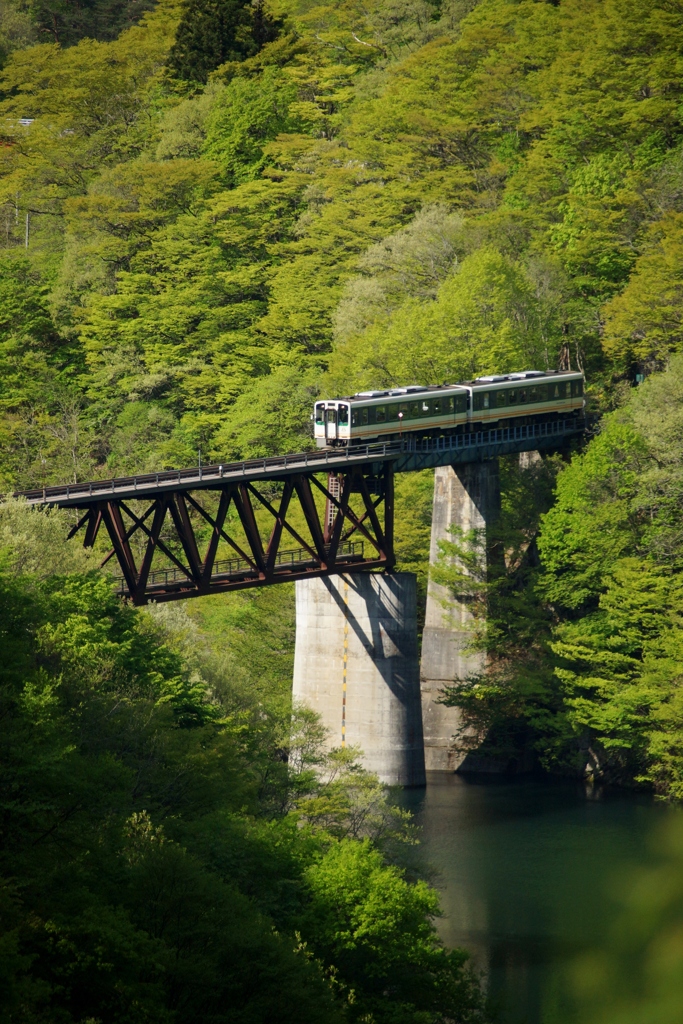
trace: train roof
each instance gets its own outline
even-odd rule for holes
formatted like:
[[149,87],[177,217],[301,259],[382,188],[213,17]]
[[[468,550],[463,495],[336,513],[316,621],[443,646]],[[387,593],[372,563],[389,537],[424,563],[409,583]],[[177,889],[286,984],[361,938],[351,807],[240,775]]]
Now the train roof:
[[468,381],[449,384],[422,386],[418,385],[411,385],[404,387],[381,390],[371,390],[357,393],[351,396],[343,396],[337,399],[329,399],[326,401],[343,401],[351,403],[366,403],[370,401],[388,397],[405,398],[415,395],[430,393],[463,390],[474,387],[511,382],[520,382],[543,378],[566,376],[582,376],[581,371],[544,371],[531,370],[505,375],[494,375],[484,376]]
[[505,375],[492,375],[482,376],[470,381],[462,382],[466,386],[484,386],[492,383],[496,384],[510,382],[520,382],[544,378],[571,377],[583,377],[582,371],[561,370],[551,371],[543,371],[531,370],[516,373],[512,373]]

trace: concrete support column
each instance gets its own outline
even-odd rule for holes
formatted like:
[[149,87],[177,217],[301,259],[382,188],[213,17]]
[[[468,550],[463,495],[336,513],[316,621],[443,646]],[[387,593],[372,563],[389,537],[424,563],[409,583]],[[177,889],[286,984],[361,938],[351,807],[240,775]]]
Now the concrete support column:
[[[466,603],[453,602],[446,588],[429,579],[425,625],[422,642],[421,681],[426,771],[456,770],[465,757],[454,750],[453,738],[460,725],[460,714],[457,708],[449,708],[437,703],[441,690],[455,681],[483,671],[486,656],[482,653],[467,653],[465,649],[471,638],[472,615]],[[434,565],[439,557],[439,541],[454,541],[451,527],[457,527],[466,533],[476,530],[482,558],[486,559],[487,529],[501,510],[498,461],[494,460],[454,467],[440,467],[435,470],[434,494],[430,554],[430,564]]]
[[425,776],[416,625],[416,580],[413,573],[381,574],[359,573],[296,582],[296,638],[293,697],[317,711],[328,730],[329,749],[343,745],[361,747],[363,765],[386,783],[405,786],[424,786]]

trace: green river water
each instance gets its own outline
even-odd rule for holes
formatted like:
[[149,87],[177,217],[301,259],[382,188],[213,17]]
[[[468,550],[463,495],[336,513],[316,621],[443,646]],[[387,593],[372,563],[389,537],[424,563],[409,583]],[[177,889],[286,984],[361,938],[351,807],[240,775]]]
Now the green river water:
[[486,979],[487,990],[502,1024],[547,1024],[548,995],[557,976],[581,951],[601,941],[618,914],[617,897],[633,869],[650,864],[655,856],[656,837],[668,816],[677,812],[647,796],[619,790],[593,790],[580,783],[532,778],[505,779],[433,773],[426,790],[405,791],[403,801],[422,828],[421,856],[435,873],[434,882],[440,889],[444,916],[437,924],[446,944],[468,948]]

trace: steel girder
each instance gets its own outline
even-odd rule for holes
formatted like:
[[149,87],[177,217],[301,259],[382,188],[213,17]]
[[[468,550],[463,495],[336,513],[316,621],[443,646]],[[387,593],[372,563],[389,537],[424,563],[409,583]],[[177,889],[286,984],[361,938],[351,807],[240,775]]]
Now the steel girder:
[[[75,506],[84,511],[69,537],[84,529],[84,546],[93,547],[103,527],[112,545],[101,565],[115,558],[121,570],[118,593],[140,606],[151,600],[161,602],[342,572],[394,568],[393,531],[394,502],[393,463],[389,461],[379,465],[350,466],[346,472],[326,475],[324,484],[312,471],[271,478],[260,490],[249,479],[196,489],[166,490],[135,501],[135,510],[131,498],[115,497],[100,499],[84,495]],[[295,548],[282,548],[285,535],[297,542]],[[229,548],[231,558],[218,557],[221,544]]]

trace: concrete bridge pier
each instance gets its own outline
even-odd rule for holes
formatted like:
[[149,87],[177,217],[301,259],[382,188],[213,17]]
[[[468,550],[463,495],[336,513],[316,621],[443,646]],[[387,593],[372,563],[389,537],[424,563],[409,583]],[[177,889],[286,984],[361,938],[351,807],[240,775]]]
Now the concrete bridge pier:
[[[469,653],[466,649],[472,635],[473,616],[466,602],[454,602],[447,589],[429,579],[425,624],[422,643],[421,672],[422,709],[424,726],[425,764],[427,771],[457,770],[465,756],[455,750],[454,736],[461,724],[459,709],[445,707],[437,702],[443,687],[482,671],[487,660],[484,653]],[[435,470],[433,509],[430,554],[430,564],[434,565],[439,557],[439,541],[454,541],[451,527],[459,527],[465,534],[475,530],[481,560],[486,561],[487,553],[488,529],[500,512],[499,468],[497,460],[455,466],[440,467]]]
[[360,746],[364,766],[389,785],[424,786],[425,773],[417,640],[416,603],[416,580],[414,574],[351,573],[296,582],[296,637],[293,697],[317,711],[328,730],[328,747]]

